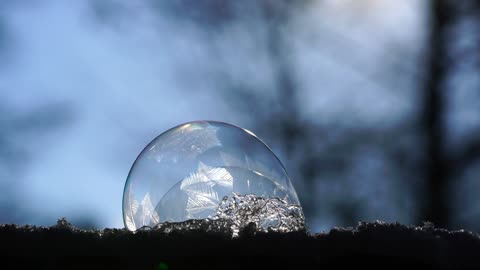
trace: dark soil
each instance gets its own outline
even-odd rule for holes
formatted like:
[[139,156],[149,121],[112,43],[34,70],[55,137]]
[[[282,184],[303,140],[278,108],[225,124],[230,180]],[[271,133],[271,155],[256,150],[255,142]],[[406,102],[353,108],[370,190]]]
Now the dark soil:
[[352,266],[358,269],[410,269],[416,267],[427,269],[480,269],[480,239],[478,235],[464,231],[453,232],[434,228],[430,223],[420,227],[378,222],[372,223],[361,223],[355,228],[334,228],[328,233],[311,235],[304,232],[288,233],[254,233],[251,227],[241,231],[240,237],[232,239],[226,234],[217,232],[193,231],[180,231],[169,233],[154,231],[142,231],[134,234],[122,229],[91,230],[87,231],[74,228],[64,220],[60,220],[56,226],[48,227],[40,227],[8,225],[0,225],[0,241],[1,257],[0,269],[156,269],[161,270],[192,269],[339,269]]

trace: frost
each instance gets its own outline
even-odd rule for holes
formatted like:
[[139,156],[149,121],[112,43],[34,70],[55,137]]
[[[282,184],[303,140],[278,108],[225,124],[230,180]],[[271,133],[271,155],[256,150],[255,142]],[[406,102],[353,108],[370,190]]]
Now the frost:
[[298,205],[293,205],[284,200],[277,198],[263,198],[252,194],[244,195],[240,195],[233,193],[231,197],[225,196],[217,207],[216,214],[212,217],[205,219],[192,219],[180,222],[162,222],[153,227],[143,226],[139,231],[147,231],[154,230],[161,233],[167,233],[196,230],[218,233],[227,234],[233,237],[238,237],[241,230],[248,227],[258,232],[280,232],[284,233],[305,230],[305,223],[302,208]]
[[256,224],[256,230],[264,232],[272,231],[277,232],[288,232],[305,230],[305,223],[303,213],[300,205],[292,205],[281,199],[277,198],[263,198],[252,194],[244,195],[240,195],[233,193],[232,198],[224,197],[218,208],[213,220],[228,220],[232,222],[231,228],[234,237],[238,235],[239,231],[251,223]]
[[200,231],[218,233],[229,235],[233,234],[231,230],[233,225],[231,221],[222,219],[215,220],[209,219],[192,219],[187,221],[179,222],[165,222],[157,224],[153,229],[157,232],[163,233],[167,233],[189,231]]

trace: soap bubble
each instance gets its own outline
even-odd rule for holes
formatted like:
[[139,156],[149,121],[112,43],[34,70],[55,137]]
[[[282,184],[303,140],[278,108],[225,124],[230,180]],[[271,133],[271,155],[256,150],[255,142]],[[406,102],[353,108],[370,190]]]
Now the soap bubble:
[[[303,223],[303,215],[298,198],[285,169],[279,160],[268,147],[250,131],[226,123],[210,121],[197,121],[180,125],[164,132],[147,145],[137,158],[130,171],[125,185],[123,197],[123,215],[126,228],[133,231],[145,226],[154,227],[163,222],[180,222],[192,219],[215,219],[220,213],[225,217],[223,210],[228,198],[241,198],[241,196],[256,196],[251,201],[257,204],[268,199],[275,199],[287,206],[296,206]],[[276,224],[274,220],[268,224]]]

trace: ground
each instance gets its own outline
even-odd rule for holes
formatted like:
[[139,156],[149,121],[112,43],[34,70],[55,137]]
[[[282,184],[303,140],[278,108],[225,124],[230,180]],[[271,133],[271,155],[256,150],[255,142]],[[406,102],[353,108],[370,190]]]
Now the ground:
[[171,233],[152,231],[144,231],[134,234],[123,229],[87,230],[76,229],[62,219],[53,227],[40,227],[8,225],[0,225],[0,250],[2,258],[2,269],[16,269],[20,268],[37,269],[154,269],[162,270],[187,269],[335,269],[350,266],[361,269],[406,269],[416,267],[427,269],[480,269],[480,239],[478,235],[467,231],[450,231],[434,228],[431,223],[419,227],[379,222],[371,223],[360,223],[356,228],[334,228],[329,233],[311,234],[304,232],[286,233],[254,233],[253,228],[247,228],[240,232],[240,237],[232,239],[228,234],[218,232],[192,231],[178,231]]

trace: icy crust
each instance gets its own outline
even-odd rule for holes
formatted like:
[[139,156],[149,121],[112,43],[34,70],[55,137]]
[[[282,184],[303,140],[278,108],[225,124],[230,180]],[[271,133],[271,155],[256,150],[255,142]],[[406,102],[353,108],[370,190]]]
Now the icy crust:
[[277,198],[263,198],[252,194],[244,195],[240,195],[233,193],[231,197],[225,196],[220,203],[214,216],[208,219],[193,219],[181,222],[165,222],[157,224],[154,228],[145,226],[139,229],[140,231],[153,230],[163,233],[169,233],[177,231],[196,230],[226,234],[237,237],[242,229],[248,227],[256,231],[263,232],[292,232],[305,230],[305,224],[303,212],[299,205],[293,205],[284,200]]
[[303,211],[299,205],[292,205],[281,199],[277,198],[263,198],[252,194],[244,195],[240,195],[233,193],[232,197],[224,197],[219,206],[213,220],[223,220],[232,222],[231,229],[234,236],[238,236],[239,231],[251,223],[254,223],[257,231],[268,232],[268,231],[281,232],[290,232],[304,230],[305,226]]
[[152,228],[147,226],[145,226],[139,229],[141,231],[146,231],[153,230],[160,233],[167,233],[187,231],[200,231],[218,233],[225,235],[233,235],[232,226],[233,228],[233,222],[230,220],[219,219],[215,220],[209,219],[192,219],[187,221],[179,222],[165,222],[157,224],[156,226]]

